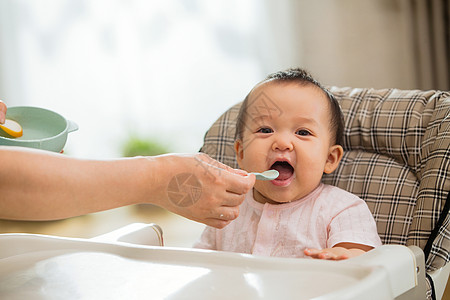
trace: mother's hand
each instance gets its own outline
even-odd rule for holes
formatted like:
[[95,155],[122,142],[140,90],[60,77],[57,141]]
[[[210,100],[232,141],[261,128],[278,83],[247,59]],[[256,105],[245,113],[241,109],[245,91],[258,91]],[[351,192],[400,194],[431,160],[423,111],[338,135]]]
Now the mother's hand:
[[245,195],[253,186],[255,182],[255,176],[244,171],[234,169],[219,162],[202,153],[196,154],[176,154],[164,155],[153,158],[160,162],[161,177],[164,182],[160,183],[163,187],[163,192],[160,196],[162,200],[159,205],[173,212],[193,220],[218,228],[222,228],[239,216],[239,205],[244,201]]

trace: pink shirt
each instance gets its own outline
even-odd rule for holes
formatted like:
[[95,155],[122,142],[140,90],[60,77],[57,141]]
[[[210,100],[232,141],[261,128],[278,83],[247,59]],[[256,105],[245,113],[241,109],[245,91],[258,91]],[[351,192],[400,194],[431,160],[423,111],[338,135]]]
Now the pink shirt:
[[333,186],[321,184],[315,190],[305,197],[294,202],[276,205],[270,204],[262,204],[253,200],[253,191],[249,192],[240,208],[240,216],[223,229],[208,227],[204,230],[200,240],[193,246],[197,248],[254,254],[266,256],[289,257],[305,257],[303,252],[305,248],[330,248],[341,242],[348,242],[362,244],[374,247],[381,245],[381,241],[378,235],[375,221],[365,202],[355,195]]

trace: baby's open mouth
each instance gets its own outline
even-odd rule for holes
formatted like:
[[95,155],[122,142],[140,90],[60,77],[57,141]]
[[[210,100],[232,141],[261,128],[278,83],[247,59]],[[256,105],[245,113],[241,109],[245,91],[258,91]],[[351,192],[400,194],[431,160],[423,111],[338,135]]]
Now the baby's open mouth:
[[274,180],[281,181],[286,180],[292,177],[293,173],[294,173],[294,169],[288,162],[284,161],[277,161],[272,165],[270,169],[273,169],[278,171],[279,172],[279,176]]

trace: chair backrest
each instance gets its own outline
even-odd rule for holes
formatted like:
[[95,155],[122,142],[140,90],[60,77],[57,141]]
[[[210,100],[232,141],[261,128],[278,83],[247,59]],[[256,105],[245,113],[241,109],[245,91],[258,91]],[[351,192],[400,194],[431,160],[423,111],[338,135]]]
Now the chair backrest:
[[[336,172],[323,177],[323,182],[337,186],[357,195],[366,201],[377,223],[378,232],[384,244],[415,245],[427,250],[427,272],[442,267],[450,258],[450,219],[446,202],[450,188],[449,168],[450,164],[450,93],[437,91],[409,91],[393,89],[376,90],[330,87],[331,91],[340,103],[345,119],[344,146],[345,154]],[[222,115],[206,133],[201,151],[230,166],[237,167],[233,145],[234,140],[236,120],[241,103],[238,103]],[[270,101],[265,101],[264,106],[270,105]]]

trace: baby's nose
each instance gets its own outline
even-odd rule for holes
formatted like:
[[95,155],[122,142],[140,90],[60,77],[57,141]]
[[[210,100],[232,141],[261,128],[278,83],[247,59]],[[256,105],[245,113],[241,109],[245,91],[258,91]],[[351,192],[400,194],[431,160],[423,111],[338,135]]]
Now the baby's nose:
[[293,149],[293,144],[291,138],[285,134],[280,134],[276,136],[272,147],[272,150],[277,151],[275,150],[282,151],[292,151]]

